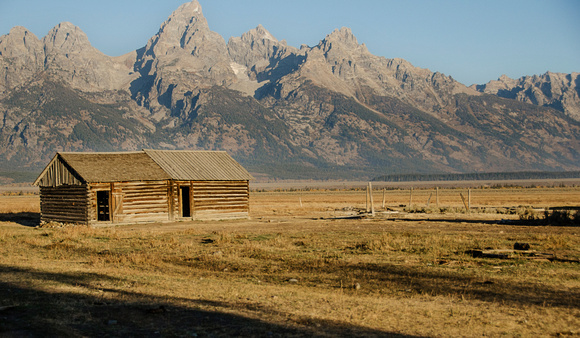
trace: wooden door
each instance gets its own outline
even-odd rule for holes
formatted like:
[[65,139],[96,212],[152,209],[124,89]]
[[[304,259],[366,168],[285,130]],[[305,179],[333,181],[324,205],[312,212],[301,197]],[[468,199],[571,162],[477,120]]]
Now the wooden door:
[[98,191],[96,192],[97,198],[97,220],[100,221],[110,221],[110,191]]

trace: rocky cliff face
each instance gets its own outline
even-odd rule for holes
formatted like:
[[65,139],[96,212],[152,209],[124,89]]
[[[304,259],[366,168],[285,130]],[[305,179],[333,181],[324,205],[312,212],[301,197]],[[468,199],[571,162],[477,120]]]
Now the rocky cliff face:
[[185,116],[189,113],[182,111],[186,104],[184,100],[190,99],[192,94],[202,88],[210,86],[226,86],[235,81],[235,74],[231,67],[224,39],[218,34],[210,30],[197,0],[180,6],[162,25],[158,33],[152,37],[144,48],[138,51],[139,56],[135,65],[140,74],[140,78],[132,83],[131,89],[134,99],[140,104],[150,109],[153,114],[153,119],[158,122],[169,119],[173,116]]
[[45,55],[42,42],[32,33],[23,27],[14,27],[9,34],[0,37],[0,95],[5,94],[7,91],[20,85],[31,79],[34,75],[43,70],[44,60]]
[[580,73],[572,73],[568,74],[548,72],[542,75],[526,76],[516,80],[503,75],[497,80],[489,82],[483,85],[475,85],[471,87],[481,92],[497,95],[501,97],[518,100],[519,101],[552,108],[562,111],[575,120],[580,121]]
[[7,35],[0,37],[0,79],[0,89],[4,92],[24,84],[37,77],[41,73],[48,73],[54,78],[63,81],[73,88],[89,92],[95,92],[109,90],[116,90],[127,87],[131,80],[132,62],[134,62],[134,53],[121,57],[115,58],[109,57],[92,47],[85,33],[70,23],[65,22],[56,26],[41,40],[24,28],[16,27]]
[[225,43],[223,38],[210,30],[199,3],[192,1],[181,6],[162,24],[158,33],[141,49],[117,58],[108,57],[92,47],[86,35],[71,23],[60,23],[41,40],[22,27],[16,27],[7,35],[0,37],[0,157],[4,166],[39,168],[58,150],[127,150],[145,147],[173,149],[225,149],[253,171],[277,177],[325,178],[368,177],[379,174],[409,172],[451,172],[579,169],[580,165],[580,122],[573,120],[578,94],[578,75],[551,74],[547,77],[515,80],[504,78],[481,87],[468,88],[446,75],[415,67],[403,59],[388,59],[372,55],[347,27],[336,30],[312,47],[295,48],[277,39],[261,25]]

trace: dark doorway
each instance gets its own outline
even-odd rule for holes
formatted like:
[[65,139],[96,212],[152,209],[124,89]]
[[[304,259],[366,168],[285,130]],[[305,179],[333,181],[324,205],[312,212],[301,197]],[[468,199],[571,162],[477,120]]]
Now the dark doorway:
[[188,186],[181,186],[180,188],[181,200],[181,216],[184,217],[191,217],[190,196],[190,187]]
[[98,221],[110,221],[110,210],[109,206],[110,200],[110,192],[108,191],[97,191],[97,217]]

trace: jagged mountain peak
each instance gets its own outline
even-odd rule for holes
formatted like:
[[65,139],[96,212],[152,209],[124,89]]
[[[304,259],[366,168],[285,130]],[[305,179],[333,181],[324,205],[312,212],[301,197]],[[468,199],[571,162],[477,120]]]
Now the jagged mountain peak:
[[487,84],[471,86],[472,88],[482,92],[537,105],[554,108],[563,112],[572,118],[580,121],[580,73],[570,73],[570,74],[550,72],[549,71],[541,75],[524,76],[518,79],[512,79],[504,75],[497,80],[488,82]]
[[183,4],[176,9],[172,14],[170,18],[183,17],[187,18],[190,17],[198,15],[196,14],[202,15],[202,10],[201,6],[197,0],[193,0],[191,1]]
[[514,80],[512,79],[508,76],[506,74],[502,74],[498,79],[498,81],[506,82],[509,81]]
[[86,34],[77,26],[69,22],[62,22],[53,28],[42,40],[45,46],[45,50],[50,53],[56,49],[66,52],[82,52],[92,48],[92,47]]
[[[207,23],[202,11],[202,7],[197,0],[192,1],[182,5],[170,15],[166,21],[161,25],[160,32],[165,34],[168,38],[181,39],[189,31],[194,28],[205,30],[209,30]],[[180,41],[181,47],[183,47],[184,41]]]
[[42,42],[31,32],[22,26],[18,26],[11,29],[9,33],[0,37],[0,97],[8,90],[21,84],[31,78],[42,69],[42,65],[44,61],[44,52]]
[[323,51],[328,58],[330,53],[336,56],[345,56],[354,54],[361,55],[368,55],[370,54],[365,44],[360,44],[350,28],[344,27],[340,29],[336,29],[325,37],[318,45],[312,48]]
[[0,56],[12,58],[13,57],[17,57],[29,53],[34,49],[38,49],[41,45],[41,41],[34,34],[24,27],[20,26],[16,26],[11,29],[9,33],[0,37]]
[[270,40],[273,41],[278,42],[278,40],[265,28],[260,24],[257,27],[247,32],[242,35],[242,38],[246,37],[250,37],[255,40],[260,39]]
[[35,35],[26,28],[22,26],[16,26],[12,28],[11,28],[8,34],[1,36],[0,35],[0,39],[2,39],[8,36],[16,37],[20,37],[30,35],[36,37]]
[[223,40],[219,34],[211,32],[206,19],[203,14],[201,6],[197,0],[195,0],[182,5],[168,17],[168,18],[161,26],[159,31],[154,37],[150,39],[146,48],[150,53],[152,52],[157,56],[166,55],[171,54],[180,49],[185,50],[190,53],[194,51],[196,45],[203,36],[212,35],[213,40]]
[[347,27],[343,27],[340,29],[335,29],[331,34],[327,35],[323,42],[329,43],[338,42],[346,45],[355,47],[359,45],[358,41],[354,34],[353,34],[351,29]]
[[150,39],[144,49],[139,51],[135,67],[143,78],[132,84],[135,98],[139,102],[157,111],[155,119],[163,119],[177,109],[175,105],[181,105],[185,94],[189,95],[200,87],[218,85],[227,86],[236,80],[234,70],[230,67],[231,60],[228,53],[225,41],[221,35],[210,30],[209,26],[198,1],[195,0],[184,4],[171,14],[161,26],[157,34]]
[[256,28],[252,29],[238,37],[232,37],[228,42],[228,52],[232,60],[236,63],[256,72],[261,72],[275,59],[280,61],[287,52],[298,52],[295,48],[287,45],[285,40],[279,41],[265,28],[260,23]]

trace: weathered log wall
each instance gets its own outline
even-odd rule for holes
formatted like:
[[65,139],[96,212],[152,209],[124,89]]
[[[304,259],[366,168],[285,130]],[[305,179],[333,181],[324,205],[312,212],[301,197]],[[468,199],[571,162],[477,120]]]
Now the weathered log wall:
[[248,181],[177,181],[173,182],[171,190],[173,194],[173,214],[178,220],[182,215],[182,199],[180,195],[180,186],[189,186],[191,190],[191,207],[193,219],[214,219],[247,218],[249,215],[249,186]]
[[76,223],[87,224],[90,210],[90,202],[89,193],[87,185],[63,185],[58,187],[40,186],[40,196],[41,222],[50,222],[52,221],[66,223]]
[[194,181],[193,183],[194,214],[197,219],[208,218],[229,218],[248,217],[249,209],[249,186],[247,181]]
[[110,191],[110,210],[112,223],[125,223],[145,221],[165,221],[169,220],[169,212],[168,185],[167,181],[147,181],[145,182],[123,182],[91,184],[90,190],[91,210],[90,219],[91,223],[97,222],[97,191]]
[[[216,219],[247,218],[249,214],[249,185],[247,181],[166,181],[95,183],[87,185],[64,185],[57,187],[40,186],[41,202],[41,222],[56,221],[66,223],[99,224],[114,223],[127,223],[147,221],[166,221],[176,219],[182,219],[182,199],[180,195],[180,186],[189,186],[189,199],[191,215],[187,219]],[[109,195],[109,221],[103,222],[98,220],[97,191],[106,191]]]

